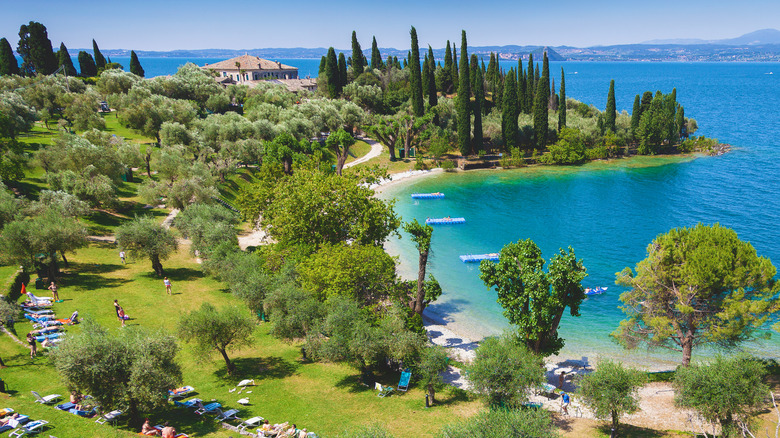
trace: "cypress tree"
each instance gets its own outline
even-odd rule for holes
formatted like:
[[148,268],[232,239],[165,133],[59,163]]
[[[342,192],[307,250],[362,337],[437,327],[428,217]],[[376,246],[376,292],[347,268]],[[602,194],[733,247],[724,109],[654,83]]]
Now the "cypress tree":
[[380,51],[379,51],[375,36],[374,35],[372,43],[371,64],[371,69],[381,69],[383,66],[383,64]]
[[21,25],[19,33],[19,43],[17,48],[17,52],[22,57],[23,62],[20,68],[20,73],[29,76],[40,74],[48,75],[54,73],[58,68],[58,62],[48,36],[46,27],[42,24],[37,22],[32,21],[27,25]]
[[98,46],[95,40],[92,40],[93,48],[94,58],[98,71],[102,71],[105,67],[107,62],[105,58],[100,51]]
[[18,63],[13,54],[13,51],[10,44],[6,38],[2,38],[0,41],[0,76],[9,75],[19,75],[19,68]]
[[131,49],[131,56],[129,68],[131,73],[141,77],[145,77],[145,72],[141,65],[139,60],[135,52]]
[[74,66],[71,58],[65,45],[61,42],[60,48],[57,54],[59,67],[64,67],[63,72],[68,76],[77,76],[78,74]]
[[341,95],[343,88],[347,83],[348,78],[347,74],[347,70],[346,59],[343,52],[339,53],[338,64],[338,85],[337,96]]
[[326,71],[328,91],[328,97],[334,99],[338,97],[340,93],[339,67],[334,48],[330,47],[327,52]]
[[398,69],[402,69],[402,67],[399,61],[398,60],[397,56],[393,56],[393,65]]
[[[438,99],[436,87],[435,72],[435,61],[433,51],[430,45],[429,45],[427,58],[429,62],[428,63],[428,71],[426,72],[425,83],[427,90],[429,106],[432,108],[438,104]],[[438,116],[436,116],[437,120],[438,122]]]
[[498,70],[496,57],[494,52],[491,52],[487,69],[485,76],[486,81],[493,86],[496,84],[498,75]]
[[321,61],[319,65],[318,74],[321,75],[326,71],[327,61],[327,59],[325,55],[324,54],[321,58]]
[[640,107],[640,115],[649,110],[652,104],[653,98],[653,93],[650,91],[645,91],[642,96]]
[[459,88],[459,65],[458,63],[456,46],[453,42],[452,49],[453,68],[451,74],[452,74],[453,88]]
[[537,84],[541,77],[540,72],[539,66],[538,62],[535,66],[535,71],[534,86],[538,88],[536,84]]
[[410,83],[413,114],[419,117],[424,114],[423,91],[420,64],[420,59],[418,41],[416,29],[412,26],[410,31],[411,39],[411,51],[409,61],[410,69]]
[[551,86],[549,96],[550,96],[549,105],[549,109],[554,112],[557,112],[558,108],[558,94],[557,96],[555,85],[554,78],[551,78]]
[[527,113],[531,112],[527,109],[526,83],[522,63],[522,59],[518,59],[517,80],[517,94],[517,98],[518,102],[517,105],[518,111],[517,109],[518,115],[520,112]]
[[473,141],[474,150],[481,151],[483,147],[483,137],[482,114],[484,106],[484,99],[485,95],[484,88],[484,80],[481,69],[477,67],[475,75],[476,75],[474,91],[475,100],[474,105],[474,118]]
[[631,122],[631,131],[632,137],[636,138],[637,133],[637,129],[639,125],[641,114],[640,97],[638,93],[635,97],[632,110]]
[[471,91],[476,89],[476,72],[479,68],[477,54],[471,54],[470,58],[469,71],[471,81],[470,86]]
[[563,67],[561,67],[561,75],[560,92],[558,113],[559,117],[558,127],[559,133],[566,125],[566,110],[567,112],[566,104],[565,83],[565,79]]
[[352,62],[353,78],[356,79],[362,74],[364,70],[364,66],[363,55],[361,47],[356,37],[356,33],[353,29],[352,36]]
[[466,31],[462,29],[461,56],[459,67],[459,83],[457,100],[458,128],[458,143],[460,152],[463,156],[471,153],[470,146],[471,123],[469,107],[470,107],[470,90],[469,67],[469,59],[467,49]]
[[517,98],[515,72],[511,68],[505,77],[504,84],[503,104],[502,113],[502,134],[506,152],[517,147],[518,133],[518,121]]
[[528,66],[526,72],[526,108],[529,115],[533,110],[533,106],[535,90],[534,73],[533,56],[531,52],[529,55]]
[[616,113],[615,90],[614,88],[615,84],[614,78],[610,83],[605,113],[605,129],[614,132],[616,131]]
[[678,140],[684,136],[685,119],[684,114],[684,108],[681,106],[679,106],[676,115],[675,127],[677,135]]
[[543,148],[546,144],[546,140],[548,128],[548,104],[549,98],[547,94],[549,91],[549,87],[545,78],[540,78],[537,84],[534,103],[534,132],[536,144],[538,147]]
[[88,52],[84,51],[79,51],[78,58],[80,74],[83,77],[93,77],[97,75],[97,69],[93,58]]
[[445,51],[444,65],[442,73],[441,90],[443,94],[448,94],[453,88],[453,75],[454,67],[451,50],[450,49],[450,42],[448,39]]

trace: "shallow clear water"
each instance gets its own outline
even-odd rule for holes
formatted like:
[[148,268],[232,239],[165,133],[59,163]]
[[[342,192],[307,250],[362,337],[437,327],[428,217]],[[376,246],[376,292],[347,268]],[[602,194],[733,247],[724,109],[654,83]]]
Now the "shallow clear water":
[[[780,64],[565,63],[567,95],[603,109],[610,79],[615,78],[618,110],[631,108],[633,96],[646,90],[669,92],[674,87],[687,115],[699,121],[700,133],[736,146],[725,156],[682,160],[650,158],[563,168],[540,168],[503,171],[478,171],[461,174],[443,174],[388,188],[382,196],[397,198],[396,211],[405,219],[448,216],[466,217],[467,224],[435,227],[430,270],[444,286],[444,296],[430,308],[431,316],[453,323],[455,327],[480,336],[498,333],[507,327],[494,291],[487,289],[478,278],[478,265],[460,263],[459,254],[495,252],[508,242],[530,238],[539,245],[546,260],[560,247],[572,246],[589,271],[585,286],[610,286],[606,294],[586,299],[579,318],[565,317],[560,330],[566,341],[563,356],[620,356],[640,363],[678,361],[678,353],[652,352],[625,352],[608,338],[624,315],[618,307],[621,288],[614,284],[614,274],[627,266],[633,266],[646,256],[646,247],[655,236],[674,227],[717,222],[735,229],[743,240],[749,240],[760,253],[780,264],[780,231],[776,217],[780,206],[780,114],[775,110],[780,103]],[[401,274],[413,276],[416,271],[416,250],[407,237],[387,243],[390,251],[401,256]],[[780,357],[780,341],[750,343],[746,348],[763,356]],[[447,195],[443,200],[411,200],[410,193],[442,191]],[[560,72],[559,64],[553,63],[551,71]]]

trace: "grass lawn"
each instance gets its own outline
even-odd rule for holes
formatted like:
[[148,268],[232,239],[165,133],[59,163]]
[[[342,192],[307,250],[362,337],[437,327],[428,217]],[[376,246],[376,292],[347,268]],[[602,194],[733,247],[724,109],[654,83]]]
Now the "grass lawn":
[[350,149],[350,153],[347,159],[346,163],[351,162],[359,158],[364,156],[371,150],[371,146],[367,143],[359,139]]
[[[216,400],[228,408],[241,408],[241,417],[263,416],[273,423],[288,421],[324,436],[332,436],[356,425],[376,423],[382,424],[398,436],[428,436],[456,418],[473,414],[482,405],[457,389],[444,390],[438,397],[442,405],[428,409],[424,409],[424,392],[414,387],[404,394],[378,399],[374,390],[358,384],[358,371],[343,364],[301,363],[300,346],[282,343],[268,335],[269,325],[262,322],[257,328],[253,345],[233,354],[238,370],[235,376],[227,377],[224,364],[217,356],[206,359],[196,356],[189,345],[183,344],[177,360],[182,368],[185,384],[194,386],[203,400]],[[202,272],[184,247],[171,259],[163,263],[173,284],[174,296],[165,295],[162,282],[152,274],[149,260],[131,260],[123,266],[113,244],[95,242],[70,257],[71,267],[61,279],[60,295],[65,301],[54,306],[57,316],[65,317],[75,310],[113,330],[121,330],[111,302],[117,298],[132,319],[127,323],[174,333],[181,315],[200,306],[205,301],[219,306],[239,303],[219,283]],[[10,389],[10,394],[0,394],[0,407],[11,407],[20,412],[49,421],[53,425],[52,434],[61,437],[110,437],[110,427],[35,403],[30,391],[35,390],[44,395],[69,393],[46,356],[31,360],[27,349],[15,343],[7,336],[0,336],[0,349],[8,367],[0,372]],[[170,405],[169,409],[147,414],[154,424],[169,421],[178,429],[193,436],[226,437],[235,435],[222,430],[216,422],[201,419],[187,411]],[[244,378],[255,379],[257,386],[240,395],[227,392]],[[15,328],[18,336],[23,338],[30,329],[30,323],[19,322]],[[383,384],[396,385],[399,375],[392,374],[378,377]],[[235,400],[249,396],[250,405],[242,408]],[[77,333],[82,328],[77,325],[66,328],[69,333]],[[10,269],[2,267],[1,273],[10,273]]]

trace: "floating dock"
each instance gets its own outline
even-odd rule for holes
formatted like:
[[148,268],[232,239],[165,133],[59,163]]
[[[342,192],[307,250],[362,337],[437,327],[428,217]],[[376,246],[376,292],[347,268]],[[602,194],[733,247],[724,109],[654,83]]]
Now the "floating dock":
[[448,217],[446,218],[430,218],[426,219],[426,224],[432,225],[447,224],[462,224],[466,222],[465,218],[461,217],[453,218]]
[[487,254],[478,254],[460,255],[459,257],[462,262],[466,263],[470,263],[479,262],[483,260],[498,261],[499,259],[499,253],[491,253]]
[[442,193],[438,192],[434,193],[414,193],[410,195],[414,199],[442,199],[446,196]]

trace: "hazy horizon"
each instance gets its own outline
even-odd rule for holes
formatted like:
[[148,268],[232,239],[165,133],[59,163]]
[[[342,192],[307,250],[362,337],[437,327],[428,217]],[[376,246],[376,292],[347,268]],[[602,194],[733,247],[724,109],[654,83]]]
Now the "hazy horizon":
[[6,4],[0,17],[0,36],[8,39],[15,50],[18,43],[19,26],[34,20],[43,23],[55,48],[63,41],[68,48],[90,48],[93,37],[102,49],[130,49],[148,51],[192,50],[205,49],[312,48],[326,47],[349,49],[351,33],[354,29],[363,49],[370,49],[373,35],[381,48],[409,48],[409,27],[416,26],[421,47],[443,48],[448,40],[460,44],[461,29],[466,30],[470,46],[539,45],[584,47],[639,43],[648,40],[692,38],[710,40],[732,38],[761,29],[779,27],[776,17],[780,15],[780,2],[765,0],[737,2],[695,0],[684,2],[660,0],[651,4],[635,4],[610,0],[587,4],[571,0],[562,0],[554,4],[527,5],[516,2],[489,0],[478,5],[457,0],[420,2],[401,0],[389,7],[350,0],[327,4],[306,0],[293,3],[260,4],[244,0],[230,2],[231,9],[201,0],[176,0],[168,2],[138,0],[131,6],[93,0],[80,1],[78,5],[49,0],[35,2],[18,2]]

